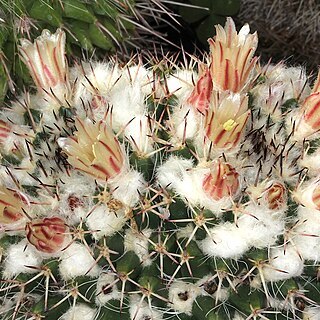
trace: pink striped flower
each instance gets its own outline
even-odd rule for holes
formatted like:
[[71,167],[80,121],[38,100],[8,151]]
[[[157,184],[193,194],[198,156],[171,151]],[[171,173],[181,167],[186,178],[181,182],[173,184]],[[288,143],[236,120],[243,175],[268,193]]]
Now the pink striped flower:
[[203,189],[208,196],[214,200],[218,201],[225,197],[233,196],[237,194],[240,185],[238,176],[240,176],[230,164],[222,162],[221,160],[214,162],[211,168],[210,173],[206,175],[203,181],[202,185]]
[[23,208],[25,208],[28,202],[27,198],[23,194],[13,190],[11,190],[3,186],[0,186],[0,224],[9,224],[14,223],[20,220],[23,216]]
[[26,224],[25,231],[26,229],[26,236],[29,242],[36,247],[39,251],[47,253],[54,253],[62,249],[65,241],[66,233],[68,229],[63,220],[58,217],[50,217],[52,218],[36,219]]
[[208,40],[211,52],[211,61],[210,72],[216,89],[220,91],[231,91],[235,93],[241,92],[247,85],[250,80],[252,71],[257,61],[257,58],[253,56],[257,47],[258,41],[257,33],[249,34],[249,25],[245,24],[237,34],[235,24],[231,18],[227,18],[226,26],[223,29],[221,25],[216,26],[216,36],[212,39]]
[[239,94],[227,96],[220,98],[219,94],[215,93],[212,98],[212,104],[210,109],[206,112],[205,130],[206,136],[213,144],[216,148],[229,149],[236,147],[239,143],[244,132],[250,113],[248,109],[248,100],[247,96],[241,97]]
[[76,169],[84,172],[98,179],[106,181],[109,179],[114,177],[119,174],[124,164],[124,155],[117,139],[109,127],[103,122],[92,123],[89,119],[84,120],[77,119],[75,123],[76,131],[75,136],[59,139],[59,144],[68,156],[68,162]]
[[196,110],[198,110],[203,113],[204,112],[209,108],[210,100],[211,95],[213,90],[213,85],[211,75],[209,69],[205,66],[203,66],[200,71],[200,75],[198,80],[189,98],[188,97],[187,103],[191,104]]
[[66,37],[64,32],[60,29],[58,29],[55,34],[51,34],[48,30],[43,30],[41,35],[32,43],[28,40],[25,39],[21,40],[21,44],[19,47],[20,56],[28,68],[31,75],[40,93],[42,93],[43,89],[50,93],[50,88],[53,88],[60,84],[65,84],[67,80],[67,67],[65,57],[65,45]]

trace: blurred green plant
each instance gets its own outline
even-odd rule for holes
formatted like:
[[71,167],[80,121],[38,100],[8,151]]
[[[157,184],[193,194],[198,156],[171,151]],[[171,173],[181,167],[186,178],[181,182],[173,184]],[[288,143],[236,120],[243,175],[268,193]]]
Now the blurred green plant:
[[182,18],[194,28],[197,36],[201,43],[207,44],[207,39],[211,37],[215,32],[212,26],[219,24],[224,24],[227,16],[234,16],[239,12],[240,8],[240,0],[188,0],[182,2],[189,5],[183,6],[184,5],[179,6],[178,11]]

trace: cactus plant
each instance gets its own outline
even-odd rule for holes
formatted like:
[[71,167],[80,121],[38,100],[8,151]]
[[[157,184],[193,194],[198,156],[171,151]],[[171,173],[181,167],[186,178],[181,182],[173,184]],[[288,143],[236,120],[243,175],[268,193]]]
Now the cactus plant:
[[282,64],[261,66],[254,55],[258,38],[246,25],[237,33],[232,19],[228,18],[225,27],[216,26],[216,36],[209,40],[210,54],[179,65],[167,57],[162,61],[143,63],[143,58],[133,59],[124,66],[113,60],[106,62],[84,61],[69,68],[65,58],[65,33],[60,29],[53,34],[46,30],[33,42],[23,40],[19,48],[21,57],[31,74],[35,87],[19,96],[0,112],[1,180],[0,196],[1,252],[1,319],[133,319],[137,320],[158,319],[317,319],[320,313],[319,274],[320,247],[319,178],[320,76],[310,89],[304,69],[287,67]]

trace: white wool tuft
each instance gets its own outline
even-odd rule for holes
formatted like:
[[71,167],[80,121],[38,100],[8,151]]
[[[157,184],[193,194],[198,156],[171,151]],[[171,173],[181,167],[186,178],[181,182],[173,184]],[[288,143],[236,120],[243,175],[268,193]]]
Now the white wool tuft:
[[318,306],[308,306],[304,309],[303,314],[303,320],[320,320],[320,307]]
[[92,320],[96,319],[97,310],[90,308],[88,305],[80,303],[70,307],[68,311],[64,314],[62,315],[61,320]]
[[145,229],[140,232],[136,230],[131,229],[127,229],[125,234],[124,241],[125,251],[134,251],[137,256],[139,257],[140,261],[144,267],[149,266],[153,263],[149,256],[149,252],[148,248],[149,244],[148,239],[151,235],[153,230],[149,229]]
[[125,224],[127,220],[125,209],[121,209],[116,212],[110,210],[106,205],[102,204],[95,208],[86,219],[86,224],[90,230],[95,231],[92,233],[94,238],[98,240],[104,236],[110,236],[117,232],[121,230]]
[[175,189],[178,183],[182,183],[186,174],[187,170],[191,169],[193,166],[192,160],[185,159],[174,156],[171,156],[165,163],[158,167],[157,172],[157,177],[159,182],[162,187],[167,187]]
[[182,103],[184,103],[186,99],[190,96],[194,87],[193,82],[196,83],[198,76],[194,71],[188,70],[180,70],[175,73],[169,76],[166,80],[167,87],[170,93],[175,95],[180,101]]
[[66,194],[70,195],[71,194],[82,195],[86,195],[86,196],[90,195],[95,192],[96,185],[94,179],[87,175],[83,174],[77,170],[73,170],[67,174],[61,174],[60,179],[58,182],[59,189],[61,194],[65,195]]
[[300,206],[298,209],[298,215],[299,221],[296,228],[294,230],[295,234],[292,240],[294,243],[298,251],[303,257],[304,259],[313,261],[318,262],[320,261],[320,211]]
[[103,289],[107,287],[115,281],[116,279],[114,275],[106,273],[101,273],[97,281],[96,290],[96,294],[95,301],[97,305],[104,305],[109,301],[114,299],[115,300],[119,300],[121,296],[121,293],[117,288],[116,284],[107,289],[112,291],[104,294]]
[[146,183],[143,176],[140,172],[133,170],[128,171],[123,171],[113,179],[108,182],[112,190],[112,196],[116,199],[120,201],[124,204],[130,207],[134,207],[138,202],[140,198],[140,195],[144,193],[146,188]]
[[169,287],[169,300],[172,304],[168,305],[172,308],[177,312],[184,313],[188,315],[192,315],[192,307],[195,300],[197,296],[201,294],[201,289],[197,285],[180,281],[176,281]]
[[[278,64],[276,65],[272,65],[268,66],[267,77],[266,81],[269,85],[277,83],[282,82],[285,87],[284,91],[285,95],[284,94],[283,100],[285,101],[293,97],[298,98],[299,94],[302,101],[310,91],[308,84],[306,86],[307,78],[305,68],[301,67],[287,67],[283,64]],[[303,88],[303,93],[301,93]]]
[[143,114],[144,115],[139,115],[134,118],[126,127],[124,131],[125,135],[130,142],[133,150],[143,155],[147,154],[153,151],[153,141],[151,137],[150,138],[151,133],[149,128],[149,124],[148,120],[147,115]]
[[249,249],[251,245],[243,235],[239,229],[234,223],[227,222],[210,229],[209,228],[211,237],[208,236],[203,240],[199,242],[200,247],[204,253],[211,257],[215,256],[223,258],[229,258],[238,259]]
[[[68,175],[62,175],[57,184],[58,184],[59,196],[60,200],[58,203],[58,207],[60,214],[66,216],[69,223],[74,224],[79,223],[81,219],[84,219],[93,204],[92,201],[92,194],[94,194],[96,187],[95,183],[93,179],[87,175],[84,175],[78,171],[74,170]],[[81,201],[80,205],[72,209],[68,202],[69,197],[73,197],[73,196],[77,198]]]
[[123,128],[134,118],[139,115],[143,115],[145,112],[146,106],[145,104],[146,96],[141,87],[141,83],[130,83],[129,80],[122,76],[115,86],[111,93],[110,98],[110,105],[112,105],[112,126],[114,130],[118,131]]
[[172,119],[173,125],[175,131],[173,135],[173,139],[178,141],[183,142],[188,139],[193,139],[195,136],[198,130],[200,118],[200,114],[196,111],[195,111],[193,107],[189,105],[184,105],[180,107],[177,106],[174,110],[172,115]]
[[99,275],[99,268],[96,263],[91,254],[86,247],[82,244],[78,243],[72,243],[63,253],[61,257],[61,261],[59,265],[59,269],[62,276],[65,280],[68,280],[80,276],[87,275],[93,277]]
[[[73,90],[73,101],[74,105],[77,110],[77,115],[83,117],[93,109],[92,116],[97,120],[103,119],[106,112],[110,94],[117,80],[120,75],[120,71],[117,65],[110,63],[90,62],[92,63],[82,63],[83,69],[78,66],[71,68],[71,78],[73,78],[76,84]],[[93,103],[96,95],[96,103]]]
[[147,69],[141,65],[133,65],[131,66],[123,69],[122,77],[119,82],[124,81],[129,84],[131,83],[140,87],[142,92],[146,95],[150,95],[153,91],[154,83],[153,84],[154,79],[152,71]]
[[234,320],[245,320],[246,318],[242,316],[238,313],[237,312],[233,315],[235,316],[231,319]]
[[215,299],[222,302],[223,302],[229,299],[230,293],[228,288],[221,287],[215,292],[211,295],[204,290],[203,286],[204,284],[212,279],[212,274],[210,274],[197,281],[196,285],[201,289],[201,295],[207,296],[211,296]]
[[149,318],[153,320],[162,320],[163,318],[163,312],[157,310],[153,307],[151,310],[147,302],[146,301],[146,297],[144,301],[141,301],[141,296],[137,295],[132,295],[130,298],[129,311],[131,320],[142,320],[149,319]]
[[238,226],[243,235],[251,245],[258,248],[262,248],[267,247],[274,244],[279,236],[284,233],[285,226],[284,211],[278,211],[270,210],[266,207],[253,204],[251,204],[244,209],[247,214],[243,214],[237,221]]
[[288,279],[295,277],[300,276],[303,271],[304,266],[304,262],[299,256],[297,252],[295,247],[288,245],[284,251],[284,247],[277,248],[271,249],[269,260],[269,265],[266,265],[263,270],[264,278],[268,281],[276,281]]
[[3,275],[4,278],[9,279],[21,273],[36,273],[40,271],[33,268],[28,268],[27,266],[37,267],[41,267],[42,258],[41,254],[30,244],[25,239],[16,244],[12,244],[8,249],[6,253],[6,258],[4,262],[4,266]]

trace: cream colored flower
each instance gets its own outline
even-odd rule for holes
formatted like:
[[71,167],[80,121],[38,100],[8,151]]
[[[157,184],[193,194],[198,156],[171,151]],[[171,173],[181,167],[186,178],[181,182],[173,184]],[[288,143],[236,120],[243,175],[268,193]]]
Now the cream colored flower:
[[118,141],[109,127],[103,122],[92,123],[89,119],[83,120],[77,119],[75,123],[76,129],[75,136],[67,138],[60,138],[58,142],[61,147],[68,155],[68,162],[76,169],[84,172],[95,177],[96,178],[105,181],[118,175],[123,167],[124,163],[124,156],[122,150]]
[[235,93],[240,92],[245,88],[250,80],[251,73],[256,63],[257,58],[253,56],[257,47],[258,41],[257,33],[249,34],[249,25],[245,24],[237,34],[234,23],[231,18],[227,18],[226,26],[223,28],[219,25],[216,26],[216,36],[212,39],[208,40],[211,52],[211,64],[210,69],[213,82],[217,90],[224,91],[229,90]]
[[60,29],[58,29],[55,34],[51,34],[48,30],[43,30],[41,35],[32,43],[28,40],[22,39],[19,47],[19,51],[22,59],[28,68],[31,75],[38,89],[39,93],[43,93],[43,90],[49,92],[58,85],[66,84],[67,78],[67,67],[65,57],[65,45],[66,37],[64,32]]
[[216,148],[231,149],[238,145],[245,130],[245,127],[249,117],[250,113],[248,109],[248,97],[246,96],[241,97],[239,94],[233,95],[228,95],[222,98],[216,92],[213,96],[211,108],[206,115],[205,130],[207,138],[211,141]]

